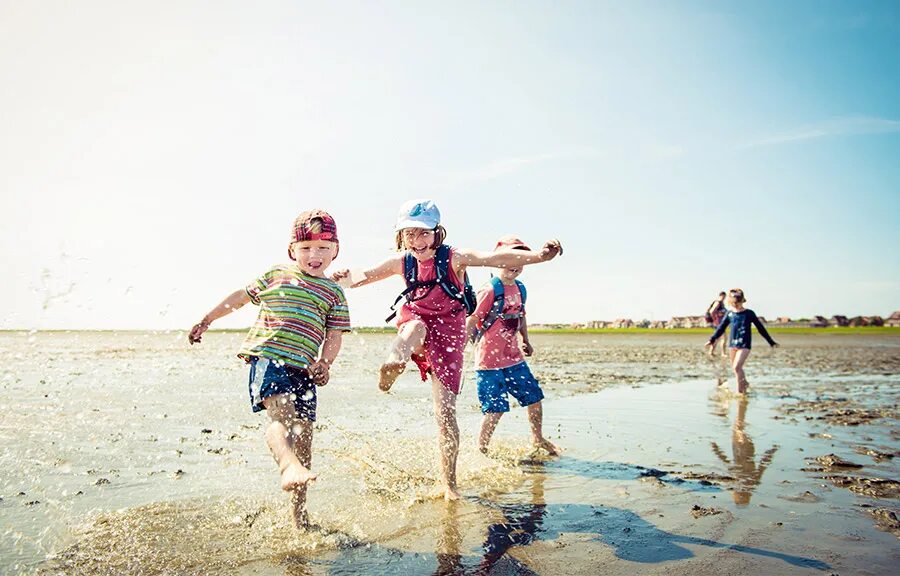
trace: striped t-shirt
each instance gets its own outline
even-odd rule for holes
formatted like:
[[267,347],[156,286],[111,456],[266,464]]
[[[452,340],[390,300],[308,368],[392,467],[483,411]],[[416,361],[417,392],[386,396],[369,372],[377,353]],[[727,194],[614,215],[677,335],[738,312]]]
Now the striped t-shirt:
[[316,361],[326,330],[350,331],[349,311],[345,296],[341,288],[330,279],[311,276],[302,272],[296,266],[277,265],[246,287],[251,302],[260,306],[259,315],[243,344],[238,356],[246,360],[253,356],[260,356],[303,368]]

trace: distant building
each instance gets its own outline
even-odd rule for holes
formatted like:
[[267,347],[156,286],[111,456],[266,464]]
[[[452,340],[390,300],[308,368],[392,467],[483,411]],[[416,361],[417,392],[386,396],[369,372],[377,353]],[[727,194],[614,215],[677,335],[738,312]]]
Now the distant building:
[[896,327],[900,327],[900,311],[894,311],[888,319],[884,321],[884,326]]
[[695,328],[710,327],[704,316],[686,316],[684,317],[672,317],[666,325],[666,328]]
[[792,320],[788,317],[779,317],[775,320],[777,324],[789,324]]
[[827,327],[829,324],[827,319],[822,316],[817,316],[813,317],[809,324],[810,327]]
[[630,319],[617,319],[613,321],[611,327],[614,328],[630,328],[634,327],[634,322]]
[[865,317],[857,316],[852,318],[848,321],[848,325],[854,327],[858,327],[869,326],[868,321]]
[[835,326],[844,327],[849,326],[849,321],[847,317],[842,315],[836,315],[831,318],[830,323]]

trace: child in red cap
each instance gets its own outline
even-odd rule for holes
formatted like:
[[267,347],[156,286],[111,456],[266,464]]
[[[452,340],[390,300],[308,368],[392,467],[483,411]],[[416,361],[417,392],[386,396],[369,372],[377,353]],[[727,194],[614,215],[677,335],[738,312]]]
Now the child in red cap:
[[295,220],[287,253],[294,264],[275,266],[246,286],[228,296],[191,329],[188,338],[191,344],[198,343],[212,322],[251,302],[260,306],[258,318],[237,354],[250,365],[249,390],[253,412],[266,410],[271,420],[266,430],[266,442],[280,470],[282,489],[291,493],[293,518],[297,528],[309,525],[305,506],[307,484],[317,477],[311,471],[312,437],[316,411],[316,386],[323,386],[329,381],[329,369],[341,347],[343,332],[350,330],[349,310],[343,290],[325,275],[326,270],[338,253],[339,245],[334,219],[321,209],[301,213]]
[[[399,254],[364,273],[364,278],[350,285],[356,287],[398,275],[407,279],[407,289],[403,294],[405,300],[397,316],[398,334],[380,371],[379,388],[387,392],[412,358],[424,374],[431,373],[433,395],[443,478],[444,499],[454,500],[459,498],[456,480],[456,463],[459,445],[459,434],[456,416],[456,398],[460,391],[465,335],[466,304],[464,300],[466,271],[469,266],[511,267],[548,261],[562,251],[557,240],[548,241],[540,251],[521,251],[481,252],[452,248],[445,244],[446,231],[440,224],[440,211],[432,200],[410,200],[401,206],[395,228],[395,241]],[[332,277],[337,280],[346,279],[350,274],[349,270],[341,270]],[[441,282],[437,274],[442,274],[441,258],[445,261],[446,273]]]
[[[545,450],[552,455],[558,454],[559,449],[542,435],[542,401],[544,397],[541,387],[531,372],[523,356],[532,356],[533,348],[529,341],[525,311],[526,292],[524,285],[517,279],[524,268],[518,266],[503,268],[478,294],[476,311],[467,319],[467,331],[476,348],[476,377],[478,398],[484,415],[478,441],[478,448],[483,453],[487,453],[489,442],[502,415],[510,410],[508,395],[515,397],[521,406],[526,407],[534,446]],[[515,236],[505,236],[496,243],[495,251],[531,250]],[[523,341],[520,348],[519,335]]]

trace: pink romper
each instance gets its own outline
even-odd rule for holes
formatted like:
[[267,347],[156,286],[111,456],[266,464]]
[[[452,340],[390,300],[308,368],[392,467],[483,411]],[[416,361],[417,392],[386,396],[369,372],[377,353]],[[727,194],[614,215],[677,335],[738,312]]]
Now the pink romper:
[[[432,371],[440,383],[448,390],[459,395],[463,365],[463,352],[465,345],[465,309],[462,303],[449,297],[438,284],[430,288],[420,288],[412,293],[412,302],[406,301],[400,309],[397,322],[398,329],[409,320],[419,319],[425,324],[427,332],[424,342],[424,358],[420,355],[414,355],[413,359],[419,367],[425,382],[427,371]],[[420,282],[436,279],[435,258],[424,262],[417,262],[417,278]],[[455,252],[451,250],[448,274],[451,282],[461,289],[461,284],[452,266]]]

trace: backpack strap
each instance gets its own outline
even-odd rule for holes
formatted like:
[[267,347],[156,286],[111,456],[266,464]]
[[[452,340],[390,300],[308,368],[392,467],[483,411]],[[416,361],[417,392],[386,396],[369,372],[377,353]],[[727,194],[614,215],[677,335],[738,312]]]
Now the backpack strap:
[[433,286],[437,283],[436,281],[420,282],[417,279],[417,261],[413,255],[407,251],[404,256],[403,263],[403,274],[406,287],[397,297],[390,308],[392,312],[384,321],[389,322],[397,315],[396,306],[402,299],[411,300],[411,293],[420,287]]
[[473,342],[477,342],[498,319],[508,320],[521,318],[524,314],[524,305],[526,294],[524,284],[516,280],[522,299],[521,309],[516,312],[504,314],[503,310],[505,306],[505,287],[498,276],[490,278],[493,294],[493,299],[491,307],[478,327],[473,337]]
[[525,305],[527,297],[527,291],[524,284],[520,280],[515,280],[520,292],[521,298],[521,304],[522,309],[521,311],[523,315],[525,312]]

